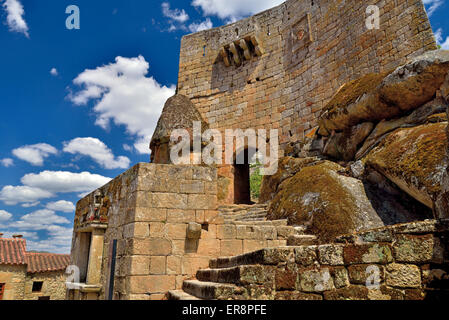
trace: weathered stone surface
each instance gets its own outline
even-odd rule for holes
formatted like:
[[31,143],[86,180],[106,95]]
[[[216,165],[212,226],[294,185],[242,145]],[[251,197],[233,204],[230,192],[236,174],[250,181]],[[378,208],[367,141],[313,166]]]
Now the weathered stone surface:
[[295,290],[298,279],[298,275],[297,268],[296,264],[287,264],[287,265],[281,268],[280,267],[276,268],[275,275],[275,282],[276,290],[280,291],[285,290]]
[[331,270],[331,274],[333,278],[334,282],[334,284],[337,289],[346,287],[350,285],[348,271],[343,267],[333,267]]
[[376,243],[374,244],[352,244],[345,246],[344,251],[344,258],[345,264],[366,264],[375,263],[384,264],[392,262],[393,258],[390,246]]
[[433,208],[433,203],[441,192],[441,183],[443,175],[448,163],[447,162],[446,154],[447,144],[446,131],[447,123],[436,123],[404,129],[399,129],[392,133],[380,144],[369,153],[366,158],[366,165],[370,166],[381,173],[394,183],[400,188],[411,196],[430,208]]
[[351,285],[351,286],[335,290],[324,292],[324,300],[367,300],[368,298],[368,291],[369,291],[366,287],[362,286],[357,286]]
[[323,150],[323,154],[331,157],[335,159],[349,161],[353,159],[356,154],[358,146],[364,141],[366,137],[370,134],[374,127],[374,124],[370,122],[366,122],[352,127],[345,130],[343,132],[333,133],[328,140]]
[[381,99],[389,105],[393,105],[398,107],[402,110],[412,110],[431,100],[435,96],[436,92],[443,83],[449,70],[449,51],[443,50],[436,50],[427,52],[420,56],[415,58],[410,62],[403,66],[398,68],[384,79],[380,87],[380,93]]
[[393,287],[406,288],[416,288],[420,287],[421,283],[421,273],[419,267],[414,265],[398,264],[394,263],[386,266],[386,284]]
[[449,68],[449,51],[438,50],[425,53],[410,62],[390,73],[374,74],[367,75],[358,80],[347,83],[337,92],[324,109],[319,120],[321,134],[335,130],[341,131],[363,122],[394,118],[408,111],[413,110],[433,99],[437,91],[443,83]]
[[304,270],[300,272],[300,276],[299,285],[301,291],[308,292],[322,292],[335,289],[332,277],[328,268],[324,268],[317,270]]
[[190,222],[189,224],[188,222],[186,238],[189,239],[200,239],[202,230],[201,224],[196,223],[194,222]]
[[364,156],[374,147],[381,142],[385,135],[399,128],[403,128],[421,125],[427,122],[434,123],[439,122],[443,122],[445,118],[438,119],[433,116],[431,116],[446,110],[447,104],[443,99],[437,98],[413,111],[410,115],[400,118],[389,120],[383,120],[379,123],[377,125],[365,141],[362,147],[357,152],[356,159],[360,159]]
[[314,163],[318,162],[319,160],[315,158],[300,158],[284,157],[279,159],[278,168],[277,172],[273,175],[264,176],[261,186],[259,201],[260,203],[264,203],[268,201],[272,200],[278,190],[279,185],[284,181],[292,177],[297,173],[303,168]]
[[315,235],[322,241],[328,241],[339,235],[351,233],[357,231],[384,226],[383,222],[372,207],[365,193],[364,187],[361,181],[338,174],[343,168],[334,163],[326,161],[320,164],[304,168],[293,177],[285,181],[279,186],[279,190],[270,205],[267,219],[274,220],[287,218],[290,225],[307,225],[307,233]]
[[304,293],[296,291],[279,291],[281,292],[276,292],[275,296],[275,300],[301,300],[305,301],[310,300],[323,300],[322,296],[318,294]]
[[150,144],[151,151],[151,162],[156,163],[171,163],[170,156],[170,137],[173,130],[180,129],[184,129],[189,132],[191,140],[191,146],[193,146],[193,122],[198,120],[201,124],[202,130],[206,130],[210,127],[196,108],[189,98],[183,95],[177,94],[167,100],[157,125]]
[[296,263],[305,267],[313,265],[317,259],[317,246],[301,246],[295,248],[295,259]]
[[343,245],[332,244],[330,245],[324,245],[318,246],[319,260],[321,264],[326,265],[342,265],[344,264],[343,253]]
[[399,114],[400,110],[396,107],[391,108],[385,104],[379,101],[378,87],[386,76],[391,72],[389,71],[378,74],[368,74],[359,79],[351,81],[343,85],[324,108],[319,119],[320,130],[319,134],[326,135],[334,130],[342,131],[364,122],[370,121],[381,120]]
[[[370,265],[364,264],[366,265],[352,265],[348,267],[349,279],[351,283],[356,284],[360,284],[367,285],[367,279],[369,284],[374,284],[374,280],[378,280],[380,284],[380,282],[384,280],[385,274],[385,270],[384,266],[380,265]],[[378,274],[374,276],[372,270],[378,270]]]
[[422,263],[431,261],[434,254],[434,245],[435,247],[434,237],[432,234],[424,235],[404,235],[397,235],[396,240],[394,247],[394,254],[396,262]]

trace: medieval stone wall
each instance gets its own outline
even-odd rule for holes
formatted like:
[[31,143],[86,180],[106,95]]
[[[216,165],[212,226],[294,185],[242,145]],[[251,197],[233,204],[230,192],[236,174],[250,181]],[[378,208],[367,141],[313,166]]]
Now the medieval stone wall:
[[235,299],[318,300],[422,300],[426,299],[443,301],[448,297],[447,284],[448,280],[447,226],[439,225],[434,219],[428,221],[404,224],[367,231],[359,234],[340,237],[337,243],[322,245],[297,246],[266,249],[230,258],[220,258],[211,260],[210,269],[197,271],[197,279],[201,281],[214,281],[216,290],[200,291],[199,281],[186,281],[184,287],[186,292],[199,298],[208,299]]
[[[27,273],[27,265],[21,265],[17,266],[9,265],[2,265],[0,268],[0,283],[6,283],[3,299],[6,300],[36,300],[40,297],[50,297],[50,300],[64,300],[66,295],[65,274],[65,270],[61,271],[36,273],[36,274]],[[42,281],[43,283],[42,290],[38,292],[32,292],[33,282],[36,281]]]
[[26,273],[26,265],[13,266],[11,265],[0,265],[0,283],[4,283],[6,284],[3,296],[3,300],[23,300],[25,295],[24,288],[25,279]]
[[[24,285],[25,300],[36,300],[40,297],[50,297],[50,300],[65,300],[66,294],[66,283],[65,285],[66,277],[65,270],[61,271],[51,272],[45,272],[33,274],[27,274]],[[32,292],[33,282],[42,280],[43,284],[41,292]]]
[[[341,85],[368,73],[389,70],[405,63],[407,59],[436,48],[436,43],[421,0],[374,0],[370,1],[350,0],[326,0],[304,1],[290,0],[279,6],[233,24],[189,35],[183,37],[181,47],[178,86],[178,93],[188,96],[213,128],[252,128],[279,129],[281,147],[285,147],[286,143],[300,141],[309,130],[317,125],[317,118],[322,108]],[[367,17],[366,8],[370,5],[377,5],[380,9],[380,29],[367,30],[365,23]],[[231,53],[227,67],[219,51],[232,52],[234,46],[239,52],[240,63],[235,62]],[[251,42],[251,36],[256,36],[257,50]],[[241,44],[240,40],[247,38],[246,43]],[[248,45],[249,51],[242,51]]]
[[[294,232],[294,228],[286,226],[286,221],[270,222],[239,222],[229,221],[217,211],[217,170],[212,167],[163,165],[141,163],[116,178],[109,183],[78,202],[76,211],[74,233],[72,244],[72,263],[87,273],[81,290],[68,295],[69,299],[78,299],[107,298],[110,286],[109,282],[111,269],[112,254],[111,245],[117,239],[115,274],[113,293],[113,299],[162,299],[167,291],[181,288],[184,280],[194,277],[197,270],[208,266],[211,258],[237,255],[268,247],[286,246],[288,236]],[[88,249],[82,250],[82,234],[88,234],[99,225],[103,225],[104,231],[103,248],[97,250],[101,263],[97,265]],[[92,287],[99,286],[98,294],[87,294]],[[81,267],[87,258],[89,266]]]

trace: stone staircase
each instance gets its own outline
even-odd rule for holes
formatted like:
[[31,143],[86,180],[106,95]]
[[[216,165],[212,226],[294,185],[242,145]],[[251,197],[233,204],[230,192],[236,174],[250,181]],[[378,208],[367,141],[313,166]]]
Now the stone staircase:
[[247,287],[256,284],[262,284],[267,280],[263,265],[268,265],[273,262],[271,255],[279,249],[264,249],[241,255],[232,257],[222,257],[210,260],[208,269],[202,269],[197,271],[195,280],[184,280],[182,290],[172,290],[167,293],[168,300],[243,300],[250,299],[250,293]]
[[256,204],[252,205],[226,205],[218,207],[219,215],[224,218],[225,222],[238,221],[248,222],[259,221],[266,221],[266,217],[268,212],[268,204]]
[[[183,281],[182,290],[172,290],[167,293],[167,299],[172,300],[236,300],[265,297],[261,292],[248,292],[248,286],[257,283],[262,286],[265,280],[264,265],[270,265],[270,254],[281,252],[286,245],[291,246],[315,245],[317,238],[312,235],[305,235],[305,226],[288,226],[286,219],[273,221],[267,220],[268,204],[257,204],[253,205],[225,205],[218,208],[219,216],[223,218],[224,225],[232,226],[238,230],[244,229],[248,238],[257,237],[258,233],[270,234],[269,239],[276,239],[285,244],[274,248],[263,249],[231,257],[221,257],[209,260],[209,269],[197,270],[196,279]],[[258,290],[257,285],[254,290]]]

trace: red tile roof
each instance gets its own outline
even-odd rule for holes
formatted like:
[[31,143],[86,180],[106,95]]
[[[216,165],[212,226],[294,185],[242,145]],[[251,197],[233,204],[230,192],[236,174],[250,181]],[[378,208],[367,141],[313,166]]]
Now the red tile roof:
[[35,273],[56,271],[60,271],[65,270],[70,263],[70,255],[59,254],[45,253],[26,253],[27,273]]
[[57,271],[65,270],[70,263],[70,255],[60,254],[26,252],[26,240],[22,238],[6,239],[0,237],[0,265],[27,265],[27,273],[35,273]]
[[26,264],[25,258],[26,248],[26,240],[22,238],[4,239],[0,238],[0,265],[4,264],[7,265],[22,265]]

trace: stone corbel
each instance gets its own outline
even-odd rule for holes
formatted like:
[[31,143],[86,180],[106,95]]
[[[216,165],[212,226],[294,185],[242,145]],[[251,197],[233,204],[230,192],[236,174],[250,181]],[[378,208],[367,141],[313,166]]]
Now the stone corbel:
[[220,52],[220,56],[221,56],[226,67],[227,67],[231,66],[231,62],[230,62],[228,54],[226,49],[225,48],[221,48]]
[[250,49],[245,39],[241,39],[239,43],[240,49],[241,47],[244,53],[244,56],[246,60],[251,60],[252,57]]
[[234,62],[237,66],[239,66],[241,65],[241,61],[239,53],[237,48],[234,43],[231,43],[229,47],[232,54],[233,54],[233,58]]
[[262,56],[264,54],[264,50],[262,46],[262,44],[258,37],[256,35],[252,35],[254,36],[251,36],[251,41],[254,47],[255,52],[257,56]]

